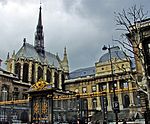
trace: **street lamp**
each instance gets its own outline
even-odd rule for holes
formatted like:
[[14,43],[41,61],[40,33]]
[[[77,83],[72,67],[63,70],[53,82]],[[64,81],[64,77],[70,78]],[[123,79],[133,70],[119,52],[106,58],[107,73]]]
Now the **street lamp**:
[[119,104],[118,99],[115,92],[115,86],[114,79],[113,66],[112,60],[111,49],[110,44],[107,48],[104,44],[104,48],[103,46],[102,50],[108,50],[109,54],[109,58],[111,67],[111,74],[113,85],[113,109],[115,114],[116,124],[118,124],[118,116],[119,108]]

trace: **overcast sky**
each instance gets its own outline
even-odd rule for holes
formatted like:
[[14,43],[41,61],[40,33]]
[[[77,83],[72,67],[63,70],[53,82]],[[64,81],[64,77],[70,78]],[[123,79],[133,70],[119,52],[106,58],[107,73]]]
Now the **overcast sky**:
[[[150,12],[150,0],[42,0],[42,17],[44,29],[45,47],[46,50],[54,54],[58,53],[62,60],[64,48],[66,45],[68,55],[70,70],[72,71],[77,69],[82,68],[93,66],[99,59],[102,54],[104,54],[101,49],[102,49],[103,45],[118,45],[112,42],[112,37],[115,38],[119,37],[119,34],[116,30],[116,25],[114,12],[119,12],[123,9],[127,9],[135,4],[139,7],[141,4],[145,10]],[[27,42],[34,45],[34,35],[38,19],[39,8],[40,4],[40,0],[0,0],[0,57],[4,62],[9,51],[11,55],[14,49],[17,52],[23,43],[23,37],[27,38]]]

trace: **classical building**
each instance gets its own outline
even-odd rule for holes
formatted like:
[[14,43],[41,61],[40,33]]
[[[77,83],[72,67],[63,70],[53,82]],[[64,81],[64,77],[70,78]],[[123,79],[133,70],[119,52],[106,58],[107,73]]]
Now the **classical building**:
[[[25,100],[28,98],[28,94],[25,92],[29,89],[30,85],[26,83],[20,82],[20,81],[17,76],[17,75],[14,74],[5,70],[0,67],[0,99],[0,122],[11,122],[12,118],[15,120],[21,119],[19,118],[22,116],[20,116],[23,111],[28,111],[28,106],[27,104],[21,105],[17,105],[17,106],[12,102],[10,102],[16,100],[14,101],[19,101],[20,99]],[[11,101],[6,105],[5,103],[7,103],[7,101]],[[13,111],[13,115],[12,113]]]
[[42,15],[41,8],[40,6],[39,13],[38,23],[36,28],[34,45],[30,44],[26,42],[26,38],[24,38],[22,47],[21,47],[17,53],[13,52],[12,56],[10,58],[9,54],[8,54],[6,62],[7,66],[7,70],[12,73],[17,75],[20,81],[24,83],[30,84],[30,85],[35,83],[36,82],[40,80],[38,79],[43,79],[43,80],[53,84],[53,87],[60,88],[58,89],[63,89],[63,86],[64,80],[68,78],[69,70],[68,60],[67,58],[66,47],[64,50],[64,57],[61,61],[58,55],[55,55],[49,52],[44,49],[44,37],[42,21]]
[[[136,118],[135,113],[140,113],[141,111],[140,107],[140,102],[137,91],[136,90],[136,85],[131,79],[131,73],[133,77],[135,73],[131,60],[130,62],[130,60],[123,51],[121,51],[119,47],[112,47],[110,48],[110,52],[106,53],[100,57],[99,61],[95,63],[95,66],[86,68],[82,68],[74,71],[69,74],[69,79],[65,81],[65,88],[66,90],[70,90],[78,93],[80,97],[80,99],[86,99],[88,103],[88,108],[86,108],[86,111],[88,111],[88,116],[92,116],[93,120],[100,118],[101,115],[102,119],[107,119],[108,121],[112,121],[115,117],[114,118],[113,107],[113,83],[115,87],[115,92],[118,98],[119,103],[120,113],[118,113],[118,116],[120,120],[125,118],[130,119]],[[110,53],[111,55],[111,60],[110,57]],[[113,74],[112,76],[112,72],[113,70]],[[97,115],[95,114],[100,113]]]

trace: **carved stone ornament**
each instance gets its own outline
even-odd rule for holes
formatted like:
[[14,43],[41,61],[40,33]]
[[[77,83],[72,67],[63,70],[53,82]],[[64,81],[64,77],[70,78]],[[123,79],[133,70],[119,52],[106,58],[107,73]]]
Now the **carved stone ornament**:
[[33,88],[35,90],[41,90],[46,88],[46,87],[49,83],[45,81],[44,82],[41,78],[40,80],[31,86],[31,88]]

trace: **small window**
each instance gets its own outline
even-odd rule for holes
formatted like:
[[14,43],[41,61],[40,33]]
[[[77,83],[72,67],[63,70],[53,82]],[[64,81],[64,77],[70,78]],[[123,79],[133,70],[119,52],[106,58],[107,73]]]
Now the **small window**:
[[126,95],[124,96],[124,100],[123,104],[124,108],[128,108],[130,104],[130,99],[128,95]]
[[8,99],[8,91],[7,87],[3,86],[5,87],[3,87],[1,93],[2,91],[2,101],[7,101]]
[[94,98],[92,100],[92,108],[95,109],[97,108],[97,100],[98,99]]
[[95,85],[93,86],[92,87],[92,92],[96,92],[96,85]]
[[128,83],[126,82],[123,83],[123,88],[128,88]]
[[78,93],[79,93],[79,89],[75,89],[75,92]]
[[106,90],[107,88],[106,84],[102,85],[102,90]]
[[82,93],[86,93],[87,92],[86,89],[87,91],[86,87],[83,87],[82,89]]

